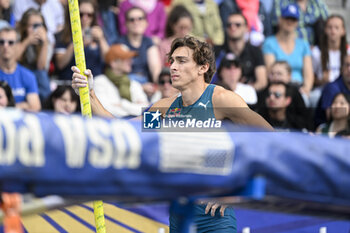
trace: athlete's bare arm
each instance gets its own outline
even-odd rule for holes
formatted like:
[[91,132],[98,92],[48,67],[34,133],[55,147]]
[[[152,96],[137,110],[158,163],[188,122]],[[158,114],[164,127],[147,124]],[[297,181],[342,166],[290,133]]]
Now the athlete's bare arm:
[[[113,118],[114,116],[109,112],[105,109],[98,99],[93,89],[93,76],[90,70],[86,70],[85,73],[87,76],[89,81],[90,87],[89,85],[90,91],[90,101],[91,107],[93,114],[98,116],[105,117],[109,117]],[[74,88],[77,93],[78,88],[87,86],[88,82],[85,77],[85,76],[81,75],[79,69],[75,66],[73,66],[72,69],[73,73],[72,80],[72,84],[73,90]]]
[[217,120],[229,119],[234,123],[252,126],[269,129],[269,130],[273,130],[273,127],[262,117],[258,114],[251,110],[240,96],[231,91],[229,91],[221,87],[216,86],[214,90],[213,97],[213,103],[215,116]]

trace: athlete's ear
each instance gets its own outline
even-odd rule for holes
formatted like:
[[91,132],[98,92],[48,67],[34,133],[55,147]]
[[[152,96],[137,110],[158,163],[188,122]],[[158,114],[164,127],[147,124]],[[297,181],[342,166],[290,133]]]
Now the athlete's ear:
[[208,63],[204,65],[201,65],[199,69],[199,74],[201,75],[205,75],[203,74],[207,72],[209,68],[209,64]]

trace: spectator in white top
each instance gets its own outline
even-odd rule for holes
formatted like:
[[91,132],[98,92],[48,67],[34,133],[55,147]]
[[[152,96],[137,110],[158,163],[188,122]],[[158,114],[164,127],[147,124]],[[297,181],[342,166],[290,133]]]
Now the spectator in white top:
[[146,107],[149,105],[146,94],[144,92],[141,84],[136,81],[130,80],[128,74],[131,72],[132,58],[138,55],[135,51],[130,51],[126,45],[122,44],[116,44],[111,46],[105,57],[105,61],[108,67],[105,71],[105,73],[100,75],[95,78],[94,89],[96,95],[104,107],[104,108],[117,117],[125,117],[142,115],[142,107]]
[[345,59],[347,52],[350,52],[347,46],[347,40],[346,35],[345,22],[343,17],[339,15],[331,15],[326,21],[323,35],[321,35],[321,47],[314,46],[312,50],[312,62],[315,75],[316,76],[314,86],[322,86],[337,79],[339,77],[342,65],[342,63]]
[[54,44],[55,41],[54,34],[58,32],[63,28],[64,22],[64,10],[59,0],[15,0],[13,9],[16,23],[21,20],[23,14],[30,8],[39,9],[43,15],[48,29],[48,36],[51,43]]
[[242,65],[236,60],[232,57],[227,55],[222,61],[218,69],[218,82],[217,84],[222,86],[227,89],[233,91],[240,96],[241,96],[244,101],[249,105],[253,105],[257,103],[257,95],[255,89],[250,85],[239,82],[242,77]]

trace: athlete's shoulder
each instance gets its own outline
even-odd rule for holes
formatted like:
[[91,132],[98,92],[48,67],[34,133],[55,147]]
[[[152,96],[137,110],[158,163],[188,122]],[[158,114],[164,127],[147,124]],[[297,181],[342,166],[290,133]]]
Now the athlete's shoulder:
[[243,99],[238,95],[232,91],[230,90],[228,90],[220,86],[215,86],[212,99],[214,108],[215,107],[245,107],[247,106]]
[[163,115],[165,115],[167,111],[171,105],[175,100],[178,96],[178,93],[177,95],[170,97],[161,99],[152,105],[149,111],[155,111],[159,110],[162,114]]

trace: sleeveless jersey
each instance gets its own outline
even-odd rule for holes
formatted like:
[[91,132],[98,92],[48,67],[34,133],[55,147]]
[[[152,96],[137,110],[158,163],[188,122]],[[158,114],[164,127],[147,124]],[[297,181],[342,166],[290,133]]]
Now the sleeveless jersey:
[[183,106],[182,96],[180,95],[176,98],[169,108],[166,113],[166,117],[187,118],[194,118],[198,120],[206,120],[210,118],[214,118],[215,120],[215,116],[212,101],[212,97],[215,86],[216,85],[210,84],[209,84],[203,93],[197,101],[193,104],[189,106]]

